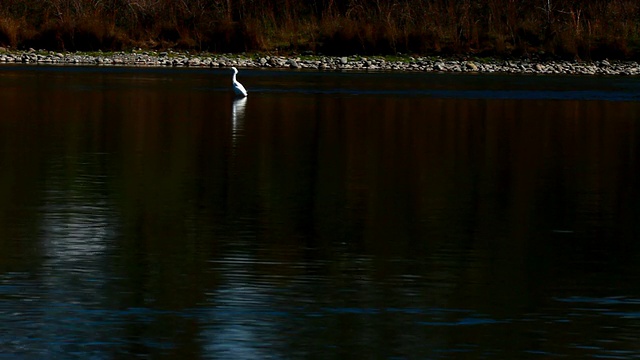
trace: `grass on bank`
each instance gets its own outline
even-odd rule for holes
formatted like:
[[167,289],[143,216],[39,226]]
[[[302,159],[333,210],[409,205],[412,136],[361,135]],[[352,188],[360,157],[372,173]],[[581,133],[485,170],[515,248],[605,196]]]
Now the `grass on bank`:
[[390,55],[394,54],[496,56],[545,56],[588,59],[609,58],[623,59],[640,58],[640,3],[635,0],[586,0],[578,2],[566,0],[317,0],[312,2],[300,0],[125,0],[4,0],[0,9],[0,46],[16,49],[34,48],[61,51],[116,51],[137,48],[152,50],[176,49],[217,53],[266,52],[277,54],[298,53],[321,53],[329,55]]

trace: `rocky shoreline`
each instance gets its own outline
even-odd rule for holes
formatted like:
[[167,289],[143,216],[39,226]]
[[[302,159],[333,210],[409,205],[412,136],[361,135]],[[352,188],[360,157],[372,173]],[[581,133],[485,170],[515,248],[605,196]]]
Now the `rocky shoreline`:
[[233,66],[243,68],[279,68],[329,70],[384,71],[439,72],[459,73],[464,72],[488,73],[539,74],[597,75],[611,76],[618,75],[630,76],[640,75],[640,63],[632,61],[536,61],[527,59],[513,60],[482,59],[476,60],[455,60],[431,57],[362,57],[358,56],[340,57],[310,55],[289,57],[260,55],[251,57],[239,55],[220,55],[206,54],[194,55],[182,52],[133,51],[129,52],[98,53],[68,53],[30,50],[26,51],[9,51],[0,47],[0,64],[5,63],[77,65],[164,67],[229,67]]

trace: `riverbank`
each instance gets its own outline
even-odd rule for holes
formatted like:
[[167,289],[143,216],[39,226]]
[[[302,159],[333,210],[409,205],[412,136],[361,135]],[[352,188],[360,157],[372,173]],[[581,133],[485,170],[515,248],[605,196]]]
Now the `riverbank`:
[[640,60],[640,3],[636,0],[539,1],[492,0],[488,1],[460,0],[406,0],[346,1],[258,0],[252,1],[90,0],[7,0],[0,6],[0,46],[22,49],[34,48],[61,51],[120,51],[135,48],[162,50],[173,49],[219,53],[261,52],[273,53],[312,52],[338,56],[363,55],[419,54],[423,56],[455,56],[467,53],[482,56],[517,57],[542,53],[565,59],[591,59]]
[[459,60],[433,57],[389,56],[363,57],[359,56],[341,57],[309,55],[301,56],[235,55],[201,54],[195,55],[184,52],[173,52],[139,51],[104,53],[68,53],[48,51],[9,51],[0,49],[0,64],[7,63],[73,65],[168,67],[221,67],[295,69],[332,70],[430,72],[452,72],[546,74],[593,75],[613,76],[618,75],[629,76],[640,75],[640,63],[633,61],[536,61],[528,59],[505,60],[486,58]]

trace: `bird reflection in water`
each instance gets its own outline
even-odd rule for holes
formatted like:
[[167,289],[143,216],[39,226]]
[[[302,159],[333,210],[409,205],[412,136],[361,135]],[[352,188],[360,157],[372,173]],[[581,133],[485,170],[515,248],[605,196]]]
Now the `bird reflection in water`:
[[234,145],[243,132],[244,126],[245,111],[247,98],[243,97],[241,98],[237,98],[233,101],[232,110],[232,137]]

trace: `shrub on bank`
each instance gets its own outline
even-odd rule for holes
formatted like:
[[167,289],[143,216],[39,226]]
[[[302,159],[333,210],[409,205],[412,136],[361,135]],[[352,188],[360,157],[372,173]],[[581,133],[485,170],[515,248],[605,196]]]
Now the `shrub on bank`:
[[350,54],[383,54],[406,53],[443,55],[466,54],[513,56],[524,56],[542,53],[567,58],[638,58],[640,54],[640,4],[635,0],[587,0],[578,2],[566,0],[318,0],[312,2],[301,0],[101,0],[4,0],[0,6],[0,45],[15,48],[33,47],[54,50],[116,50],[134,47],[157,49],[173,48],[217,52],[265,51],[274,52],[311,51],[337,55]]

